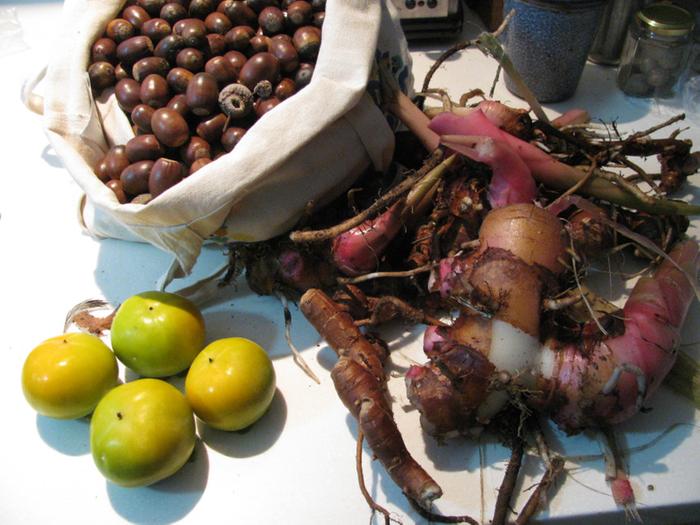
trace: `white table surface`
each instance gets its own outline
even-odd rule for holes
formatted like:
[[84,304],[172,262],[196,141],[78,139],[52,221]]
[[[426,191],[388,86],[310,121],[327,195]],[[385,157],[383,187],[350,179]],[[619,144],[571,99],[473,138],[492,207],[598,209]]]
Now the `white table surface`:
[[[300,523],[367,524],[371,515],[358,489],[354,464],[356,425],[337,398],[328,373],[336,358],[294,308],[293,338],[321,380],[321,386],[312,382],[292,363],[283,335],[282,311],[276,299],[256,297],[243,286],[226,290],[205,312],[209,340],[233,335],[253,338],[270,351],[277,373],[279,390],[269,413],[247,433],[226,433],[202,429],[194,460],[172,478],[147,488],[123,489],[105,481],[94,466],[89,450],[89,420],[59,421],[36,415],[21,396],[20,371],[26,355],[38,342],[60,333],[67,309],[86,298],[104,298],[116,305],[132,294],[155,287],[170,258],[151,246],[112,240],[96,240],[81,232],[75,217],[80,191],[47,144],[38,117],[27,112],[19,101],[20,82],[44,63],[51,52],[51,35],[59,19],[60,2],[0,3],[0,8],[15,7],[28,49],[1,57],[0,196],[0,351],[4,362],[0,369],[0,388],[5,417],[0,437],[0,524],[37,524]],[[700,439],[693,407],[664,388],[653,401],[651,414],[640,415],[619,428],[625,447],[639,447],[671,428],[655,445],[630,455],[631,480],[645,523],[697,523],[700,510]],[[404,333],[398,327],[387,335],[393,349],[391,386],[397,419],[410,451],[439,481],[445,492],[435,508],[444,513],[466,513],[488,522],[509,451],[489,441],[454,441],[441,446],[419,430],[417,412],[408,410],[401,373],[412,359],[422,360],[418,334]],[[571,464],[539,520],[555,523],[624,523],[624,517],[612,500],[600,460]],[[614,70],[587,64],[575,99],[546,109],[553,115],[571,106],[586,107],[595,119],[615,119],[622,130],[642,129],[665,118],[654,104],[630,103],[614,88]],[[455,97],[473,88],[490,89],[496,65],[473,49],[446,63],[435,76],[433,85],[448,88]],[[364,462],[367,487],[378,502],[388,507],[403,524],[423,523],[382,469],[365,450]],[[570,455],[598,453],[597,442],[585,436],[570,438],[554,433],[554,450]],[[412,53],[417,87],[444,44],[414,47]],[[205,275],[224,261],[220,248],[206,247],[190,280]],[[542,470],[537,458],[527,457],[519,490],[527,489]],[[694,304],[683,337],[688,344],[698,340],[698,304]],[[499,82],[495,97],[522,106]],[[692,127],[684,135],[700,143],[698,128]],[[526,491],[514,504],[519,509],[527,496]],[[474,26],[466,27],[465,36],[474,36]]]

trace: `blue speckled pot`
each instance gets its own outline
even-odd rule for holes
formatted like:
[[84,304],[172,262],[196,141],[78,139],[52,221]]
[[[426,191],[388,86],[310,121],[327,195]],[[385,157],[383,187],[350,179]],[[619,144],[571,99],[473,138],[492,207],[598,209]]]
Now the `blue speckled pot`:
[[[578,84],[607,0],[504,0],[504,15],[515,9],[515,16],[510,22],[502,38],[505,50],[526,83],[540,102],[559,102],[572,96]],[[513,94],[521,96],[510,79],[506,74],[506,86]]]

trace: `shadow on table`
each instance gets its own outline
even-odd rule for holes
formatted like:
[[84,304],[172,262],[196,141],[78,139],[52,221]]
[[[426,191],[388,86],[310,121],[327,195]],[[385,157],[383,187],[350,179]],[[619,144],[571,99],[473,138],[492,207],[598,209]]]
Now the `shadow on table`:
[[171,477],[147,487],[135,488],[124,488],[107,481],[107,490],[110,501],[116,512],[125,519],[132,523],[157,525],[173,523],[183,518],[194,508],[204,492],[207,483],[209,466],[207,449],[198,439],[193,454],[184,467]]
[[88,417],[72,420],[67,420],[57,419],[37,414],[36,419],[36,424],[38,432],[43,441],[51,447],[61,453],[70,456],[78,456],[90,453],[90,440],[89,436],[90,422]]

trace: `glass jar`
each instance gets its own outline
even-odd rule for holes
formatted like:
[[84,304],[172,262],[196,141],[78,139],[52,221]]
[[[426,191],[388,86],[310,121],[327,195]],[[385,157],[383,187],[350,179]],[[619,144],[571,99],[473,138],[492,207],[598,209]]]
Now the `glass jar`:
[[627,34],[621,58],[617,79],[618,87],[628,95],[636,97],[648,97],[669,98],[674,95],[674,88],[684,71],[692,41],[692,32],[694,25],[694,18],[687,10],[672,4],[652,4],[637,12]]

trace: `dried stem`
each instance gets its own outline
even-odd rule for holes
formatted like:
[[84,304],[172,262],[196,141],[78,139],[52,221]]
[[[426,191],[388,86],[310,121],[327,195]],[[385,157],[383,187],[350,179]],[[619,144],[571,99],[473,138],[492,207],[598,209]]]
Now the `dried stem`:
[[512,446],[510,459],[507,466],[501,485],[498,492],[493,518],[491,522],[492,525],[505,525],[507,522],[507,516],[510,509],[510,501],[515,487],[522,462],[524,449],[523,442],[519,437],[515,436]]
[[392,519],[389,511],[382,506],[375,502],[365,486],[364,479],[362,461],[362,449],[364,438],[363,431],[358,429],[356,452],[356,468],[359,487],[361,492],[372,512],[380,512],[384,517],[384,521],[385,525],[389,525]]
[[414,185],[435,168],[443,161],[443,151],[440,149],[434,151],[421,168],[421,169],[405,179],[379,198],[371,205],[363,211],[356,215],[332,227],[320,230],[298,231],[294,231],[290,233],[290,239],[294,242],[298,243],[311,242],[320,242],[329,240],[357,226],[397,200],[405,193],[409,191]]
[[472,525],[479,525],[478,521],[468,515],[458,516],[446,516],[434,513],[423,508],[419,504],[410,498],[409,501],[414,509],[424,518],[430,522],[441,523],[468,523]]
[[558,476],[562,471],[565,463],[562,457],[554,457],[545,472],[542,478],[536,487],[515,521],[515,525],[525,525],[535,515],[546,498],[546,492],[555,481]]
[[661,123],[639,132],[637,132],[629,136],[627,140],[634,140],[643,137],[647,136],[663,128],[685,119],[685,114],[681,113],[672,117]]
[[353,277],[338,277],[336,281],[340,284],[355,284],[379,278],[393,278],[412,277],[421,273],[428,272],[436,266],[436,263],[431,263],[413,269],[402,271],[391,271],[375,272]]

